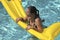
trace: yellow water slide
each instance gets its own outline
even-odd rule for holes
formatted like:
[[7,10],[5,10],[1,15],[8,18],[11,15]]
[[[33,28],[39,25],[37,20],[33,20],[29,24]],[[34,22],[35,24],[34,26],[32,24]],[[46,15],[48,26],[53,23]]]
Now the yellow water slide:
[[[8,13],[15,22],[16,20],[16,18],[21,17],[23,18],[27,16],[26,15],[23,8],[21,2],[23,1],[19,0],[1,0],[1,2],[6,10],[7,10]],[[32,29],[28,30],[27,31],[38,38],[42,40],[54,40],[54,39],[60,32],[60,22],[56,22],[58,23],[54,23],[47,28],[46,27],[42,33],[40,33]],[[19,20],[18,25],[21,25],[19,26],[25,29],[26,29],[27,25],[27,24],[21,21],[20,22]],[[22,34],[21,33],[21,35],[22,35]]]

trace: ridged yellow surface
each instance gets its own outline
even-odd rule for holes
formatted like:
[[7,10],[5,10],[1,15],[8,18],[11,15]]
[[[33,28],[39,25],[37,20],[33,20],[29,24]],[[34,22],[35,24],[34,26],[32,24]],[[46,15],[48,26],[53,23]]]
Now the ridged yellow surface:
[[[16,20],[16,18],[21,17],[23,18],[27,16],[26,15],[22,6],[21,1],[17,0],[13,0],[9,1],[5,0],[1,0],[1,2],[7,11],[8,13],[15,22]],[[58,23],[54,23],[48,27],[49,28],[44,29],[43,33],[40,33],[32,29],[28,30],[28,32],[40,39],[43,40],[54,40],[55,36],[57,36],[60,31],[60,22],[56,22]],[[27,25],[27,24],[21,21],[18,22],[18,23],[20,26],[21,27],[25,29],[26,29]]]

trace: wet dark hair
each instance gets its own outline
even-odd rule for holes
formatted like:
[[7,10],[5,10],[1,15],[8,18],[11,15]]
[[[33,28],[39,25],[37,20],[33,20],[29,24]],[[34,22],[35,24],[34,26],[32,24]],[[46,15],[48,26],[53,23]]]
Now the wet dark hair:
[[31,14],[33,13],[35,16],[35,17],[39,17],[39,10],[37,10],[35,6],[29,6],[28,9],[29,9]]
[[[28,9],[29,9],[31,14],[33,13],[35,16],[35,18],[40,18],[41,19],[39,16],[39,10],[35,8],[37,7],[33,6],[29,6]],[[41,20],[43,22],[46,20],[43,20],[45,19]]]

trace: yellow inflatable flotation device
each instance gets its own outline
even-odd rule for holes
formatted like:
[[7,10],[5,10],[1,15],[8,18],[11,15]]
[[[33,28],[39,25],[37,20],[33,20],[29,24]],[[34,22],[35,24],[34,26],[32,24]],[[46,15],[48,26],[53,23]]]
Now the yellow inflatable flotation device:
[[[27,16],[26,15],[23,8],[21,2],[23,1],[19,0],[0,0],[3,5],[7,11],[8,13],[15,22],[16,20],[16,18],[21,17],[23,18]],[[52,25],[45,29],[44,29],[43,33],[40,33],[32,29],[28,30],[28,32],[40,39],[43,40],[54,40],[54,39],[58,34],[60,31],[60,22],[59,22],[52,24]],[[20,26],[21,27],[25,29],[26,29],[27,25],[27,24],[21,21],[18,22],[18,23]]]

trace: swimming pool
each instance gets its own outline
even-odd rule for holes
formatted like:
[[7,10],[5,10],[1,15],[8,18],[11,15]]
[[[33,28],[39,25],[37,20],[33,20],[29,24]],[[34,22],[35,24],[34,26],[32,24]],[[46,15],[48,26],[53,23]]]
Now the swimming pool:
[[[30,34],[25,30],[19,27],[10,17],[7,13],[5,9],[4,8],[0,2],[0,40],[39,40]],[[40,15],[41,19],[45,19],[45,22],[42,24],[48,26],[55,22],[60,22],[60,13],[59,15],[60,11],[60,4],[59,0],[38,0],[40,1],[34,0],[23,0],[23,3],[22,4],[25,9],[26,9],[27,6],[32,5],[36,6],[38,10],[39,8],[40,12]],[[60,40],[60,34],[54,39],[56,40]]]

